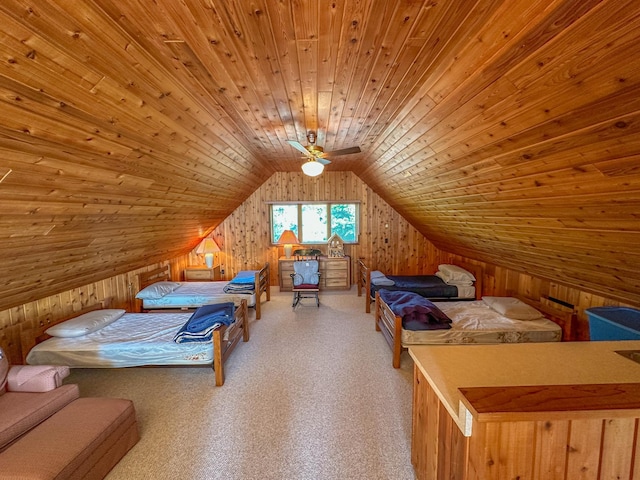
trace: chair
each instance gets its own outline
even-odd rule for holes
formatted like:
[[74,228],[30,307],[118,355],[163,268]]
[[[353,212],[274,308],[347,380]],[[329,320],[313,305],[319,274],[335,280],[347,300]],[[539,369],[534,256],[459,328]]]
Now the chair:
[[[315,249],[312,253],[297,251],[294,254],[296,258],[293,263],[294,274],[291,274],[293,289],[293,300],[292,307],[295,308],[303,298],[315,298],[317,307],[319,307],[319,283],[320,277],[318,256],[321,252]],[[312,256],[313,254],[316,258],[303,258],[303,256]]]

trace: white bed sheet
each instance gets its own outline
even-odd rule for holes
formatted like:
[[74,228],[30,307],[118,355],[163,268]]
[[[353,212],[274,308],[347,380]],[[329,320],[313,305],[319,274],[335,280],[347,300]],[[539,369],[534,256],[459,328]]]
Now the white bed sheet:
[[228,294],[223,291],[224,287],[230,282],[227,281],[215,281],[211,282],[182,282],[180,286],[175,290],[157,299],[143,299],[143,309],[190,308],[196,308],[203,305],[224,302],[234,302],[237,307],[242,299],[246,299],[248,308],[255,306],[256,297],[255,293],[238,293]]
[[426,344],[509,343],[538,342],[561,341],[562,331],[560,326],[552,321],[547,319],[524,321],[510,319],[499,314],[480,299],[479,301],[434,302],[434,304],[452,320],[452,329],[440,330],[412,331],[403,329],[401,338],[402,346]]
[[470,285],[472,286],[456,286],[458,290],[458,297],[456,298],[467,299],[472,298],[476,298],[476,289],[475,285]]
[[213,364],[213,342],[174,343],[173,338],[193,313],[126,313],[123,317],[93,333],[78,337],[66,338],[53,337],[35,346],[28,354],[26,360],[28,364],[67,365],[71,367],[104,368],[126,367],[152,365],[176,365]]

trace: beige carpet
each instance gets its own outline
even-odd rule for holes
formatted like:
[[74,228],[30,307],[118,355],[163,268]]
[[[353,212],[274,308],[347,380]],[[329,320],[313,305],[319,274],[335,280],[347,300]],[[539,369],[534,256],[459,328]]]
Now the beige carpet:
[[82,396],[111,396],[129,398],[135,402],[142,439],[110,474],[107,479],[223,479],[227,480],[278,479],[394,479],[415,479],[410,459],[412,363],[407,354],[403,354],[402,368],[397,370],[391,367],[391,351],[380,333],[374,330],[373,315],[364,313],[364,300],[354,292],[321,292],[321,305],[318,309],[311,298],[292,311],[290,293],[279,293],[276,286],[270,303],[263,303],[263,317],[257,321],[251,308],[251,340],[247,343],[240,343],[227,362],[225,386],[215,388],[213,374],[209,368],[74,369],[67,382],[79,383]]

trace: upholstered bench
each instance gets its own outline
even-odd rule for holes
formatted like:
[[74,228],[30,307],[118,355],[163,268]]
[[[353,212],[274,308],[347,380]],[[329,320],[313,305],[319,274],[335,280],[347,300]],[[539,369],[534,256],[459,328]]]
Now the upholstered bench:
[[137,442],[139,438],[134,407],[130,400],[111,398],[77,398],[15,442],[0,455],[0,478],[38,479],[102,479]]

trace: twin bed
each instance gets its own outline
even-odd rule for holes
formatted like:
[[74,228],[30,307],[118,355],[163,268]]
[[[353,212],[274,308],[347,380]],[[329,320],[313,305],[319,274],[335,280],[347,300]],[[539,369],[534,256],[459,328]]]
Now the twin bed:
[[[214,305],[226,309],[227,315],[214,317],[217,322],[208,324],[207,337],[194,341],[184,341],[184,334],[190,332],[185,327],[195,313],[127,313],[123,310],[108,308],[111,301],[107,300],[101,304],[90,307],[59,321],[24,330],[21,335],[22,351],[26,353],[25,364],[64,365],[83,368],[109,368],[151,366],[211,366],[214,371],[216,385],[221,386],[224,382],[224,363],[240,340],[249,341],[249,327],[246,300],[242,299],[236,307],[231,302]],[[182,336],[180,344],[177,339],[179,331]]]
[[267,262],[261,269],[241,272],[232,281],[182,282],[172,282],[169,267],[167,266],[139,274],[140,291],[135,297],[142,302],[140,311],[181,310],[194,309],[203,305],[213,303],[246,300],[248,307],[255,307],[256,319],[261,319],[261,305],[262,295],[265,294],[266,301],[270,301],[270,269]]
[[[88,368],[108,368],[150,366],[213,366],[216,385],[224,384],[224,363],[241,338],[245,341],[249,341],[248,306],[256,307],[256,319],[261,319],[261,298],[263,293],[270,300],[270,272],[268,263],[259,270],[241,272],[229,282],[171,282],[168,266],[140,274],[140,290],[136,296],[141,302],[141,313],[127,313],[123,310],[101,309],[97,305],[61,321],[22,331],[22,351],[26,353],[25,363],[64,365]],[[215,311],[224,309],[225,314]]]
[[358,259],[357,288],[358,296],[362,296],[364,290],[365,296],[365,311],[370,314],[371,308],[371,303],[375,301],[375,295],[378,290],[408,291],[417,293],[422,296],[434,300],[479,300],[482,292],[482,280],[483,276],[481,268],[472,264],[448,265],[440,265],[438,272],[432,275],[417,275],[413,276],[401,275],[386,275],[372,269],[366,265],[363,259]]
[[[432,306],[427,306],[430,302],[422,297],[411,301],[421,306],[414,308],[403,308],[402,303],[398,301],[398,292],[386,292],[382,290],[375,293],[375,329],[382,332],[392,351],[392,365],[399,369],[401,353],[411,345],[438,344],[483,344],[562,341],[563,333],[566,339],[570,339],[572,323],[575,319],[575,313],[551,307],[544,303],[512,297],[482,297],[483,300],[434,302],[430,303],[451,322],[444,321],[440,315],[431,316]],[[416,319],[419,311],[422,318],[420,323]],[[423,326],[415,327],[422,322]],[[416,295],[411,293],[405,296]]]

